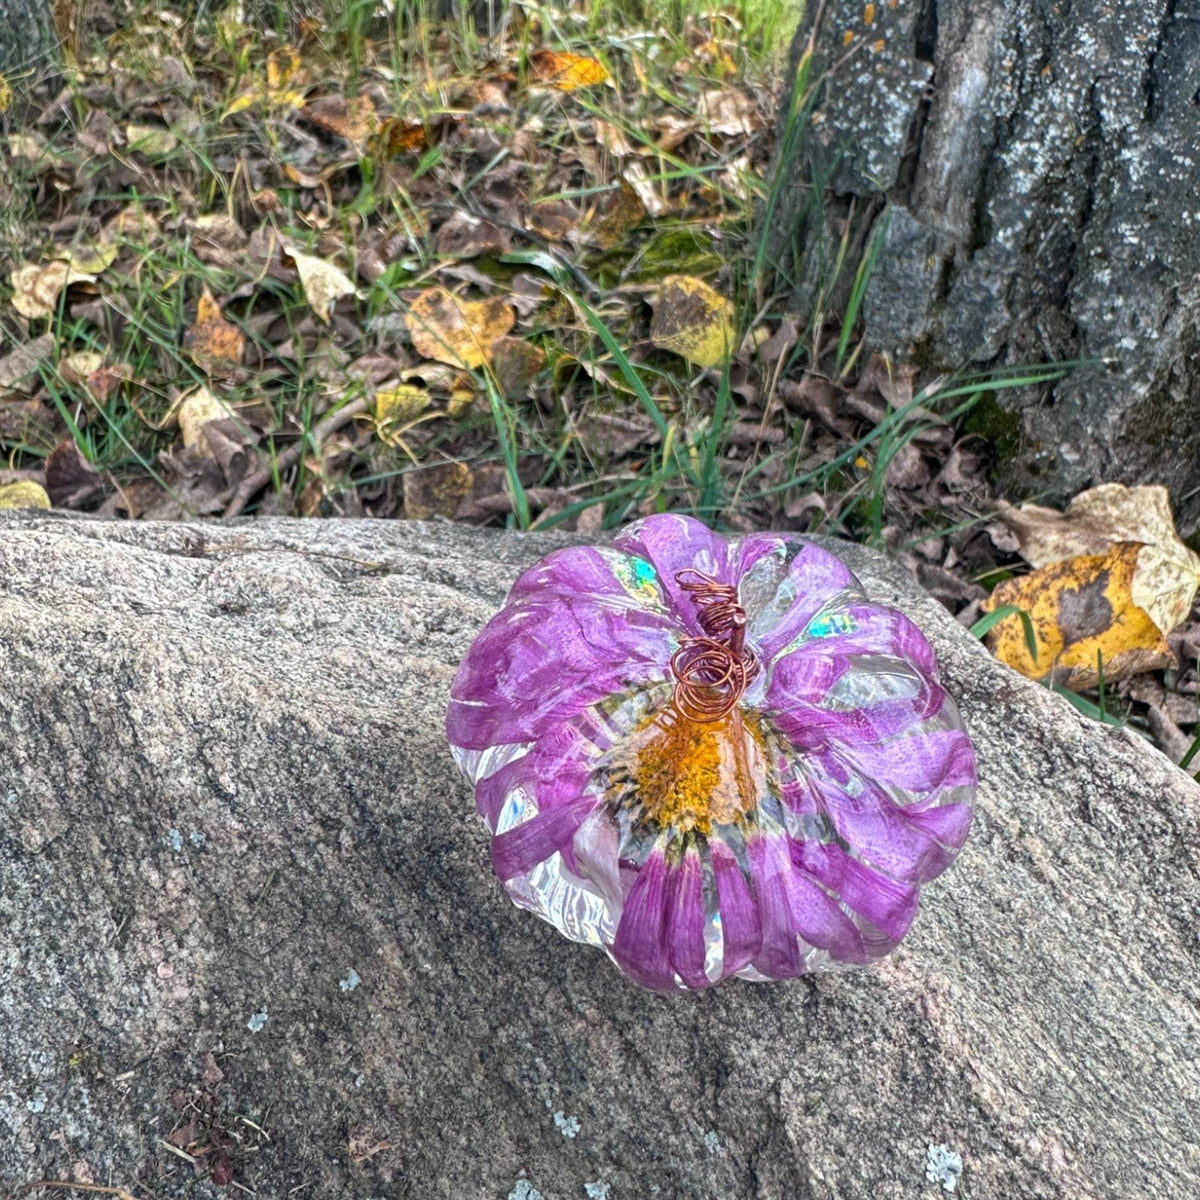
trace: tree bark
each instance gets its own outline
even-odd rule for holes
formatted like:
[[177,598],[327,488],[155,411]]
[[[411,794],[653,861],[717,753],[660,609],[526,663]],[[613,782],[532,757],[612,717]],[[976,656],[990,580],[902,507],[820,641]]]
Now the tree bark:
[[47,0],[0,0],[0,71],[19,79],[28,74],[39,75],[54,57],[57,40]]
[[[1055,385],[1008,394],[990,415],[1017,437],[1001,449],[1008,480],[1036,492],[1066,494],[1090,482],[1150,480],[1168,483],[1186,529],[1200,521],[1200,153],[1200,0],[881,0],[812,2],[797,34],[794,56],[813,39],[814,78],[821,81],[795,163],[781,166],[793,182],[774,224],[781,252],[789,248],[797,287],[810,295],[833,257],[848,218],[858,247],[881,239],[861,314],[868,345],[938,367],[1099,357],[1117,360],[1108,368],[1080,369]],[[814,184],[825,203],[811,203]]]

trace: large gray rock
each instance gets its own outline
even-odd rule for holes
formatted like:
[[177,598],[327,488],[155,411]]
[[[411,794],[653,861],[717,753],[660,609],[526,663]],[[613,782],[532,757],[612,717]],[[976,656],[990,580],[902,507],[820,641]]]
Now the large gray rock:
[[[1078,371],[1054,386],[1007,393],[1020,421],[992,412],[980,427],[1000,449],[1009,479],[1042,494],[1071,495],[1087,482],[1157,480],[1170,486],[1185,529],[1200,525],[1200,455],[1180,450],[1200,443],[1200,28],[1198,0],[1075,0],[1066,6],[1039,0],[830,1],[808,5],[795,45],[806,46],[816,19],[814,80],[829,70],[793,179],[799,184],[777,221],[781,247],[795,235],[802,246],[797,274],[801,296],[817,295],[817,276],[830,273],[847,219],[862,241],[884,238],[863,306],[868,343],[928,365],[1112,357],[1120,366]],[[824,204],[813,206],[807,185],[814,180],[828,185]],[[854,275],[852,254],[842,280],[847,291]]]
[[1083,719],[1060,698],[1011,674],[878,554],[842,548],[875,597],[899,603],[930,634],[978,747],[982,779],[977,824],[956,868],[930,887],[909,941],[877,968],[779,985],[727,984],[708,994],[665,998],[637,989],[593,949],[572,944],[510,904],[490,876],[485,837],[443,742],[440,722],[455,664],[518,570],[554,542],[449,526],[360,522],[151,525],[7,515],[0,522],[0,708],[7,731],[0,780],[0,1193],[37,1178],[88,1179],[165,1199],[219,1193],[161,1141],[214,1098],[215,1143],[232,1145],[235,1179],[262,1197],[697,1198],[893,1198],[941,1194],[925,1177],[929,1148],[946,1146],[966,1164],[959,1191],[973,1200],[1200,1196],[1200,986],[1196,969],[1200,789],[1144,742]]

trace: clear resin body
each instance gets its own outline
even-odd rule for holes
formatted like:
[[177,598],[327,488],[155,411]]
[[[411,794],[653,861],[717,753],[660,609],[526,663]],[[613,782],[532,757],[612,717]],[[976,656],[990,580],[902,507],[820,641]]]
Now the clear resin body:
[[661,991],[704,988],[730,976],[764,981],[871,961],[896,946],[916,914],[920,886],[949,866],[968,835],[975,784],[974,755],[953,702],[939,684],[934,654],[916,626],[895,610],[870,603],[844,563],[809,542],[786,535],[753,535],[729,542],[688,518],[666,514],[631,525],[611,546],[561,549],[527,571],[465,657],[453,689],[446,729],[457,760],[475,787],[478,811],[492,833],[493,867],[511,897],[574,940],[600,946],[632,979]]

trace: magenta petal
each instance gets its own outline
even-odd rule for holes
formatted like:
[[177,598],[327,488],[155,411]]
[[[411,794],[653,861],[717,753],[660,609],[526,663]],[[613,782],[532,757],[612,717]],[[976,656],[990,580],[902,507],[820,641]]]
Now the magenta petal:
[[870,955],[876,957],[894,948],[907,931],[916,913],[919,899],[919,888],[912,884],[904,884],[888,879],[857,861],[838,846],[813,842],[791,843],[791,856],[797,867],[840,898],[848,907],[871,923],[883,935],[872,939],[867,948]]
[[614,546],[623,552],[643,558],[652,564],[674,615],[688,633],[699,636],[702,632],[697,620],[698,609],[693,599],[679,585],[675,575],[687,570],[700,572],[724,583],[734,582],[729,560],[729,547],[725,540],[695,519],[677,514],[664,514],[646,518],[631,525],[614,540]]
[[491,830],[496,830],[501,809],[508,795],[514,788],[523,787],[531,791],[540,811],[572,799],[583,791],[594,768],[592,749],[579,731],[569,724],[550,731],[527,753],[478,781],[475,792],[477,809]]
[[810,945],[826,951],[837,961],[859,963],[866,961],[867,955],[861,934],[850,918],[824,890],[794,867],[786,839],[780,835],[752,838],[749,844],[755,885],[763,917],[763,952],[753,965],[765,973],[781,978],[800,973],[801,968],[796,934]]
[[[773,597],[756,603],[748,612],[751,642],[764,661],[775,656],[806,632],[813,619],[830,605],[844,604],[862,594],[861,584],[845,564],[816,545],[796,539],[767,535],[751,535],[739,540],[737,567],[743,597],[747,598],[756,591],[754,577],[772,569],[771,559],[781,560],[778,571],[786,561],[786,572],[781,576]],[[771,613],[770,628],[760,632],[759,628]]]
[[655,849],[642,866],[625,900],[621,917],[611,949],[612,956],[625,972],[645,986],[658,990],[674,991],[675,984],[666,944],[666,914],[668,873],[663,851]]
[[651,612],[662,598],[653,584],[644,585],[635,592],[626,587],[617,577],[614,567],[615,554],[604,554],[594,546],[575,546],[555,551],[522,573],[510,590],[506,603],[532,598],[540,602],[552,596],[570,599],[589,596],[610,606]]
[[925,797],[944,789],[960,786],[973,786],[977,783],[974,753],[968,736],[959,729],[943,729],[875,743],[847,740],[833,748],[837,757],[849,765],[862,777],[886,788],[898,789],[914,796]]
[[785,787],[785,801],[794,804],[799,811],[821,811],[827,814],[839,836],[846,842],[853,855],[893,879],[906,883],[923,883],[937,876],[951,864],[965,841],[972,820],[969,805],[957,803],[937,807],[903,806],[872,784],[856,779],[853,795],[848,789],[845,768],[840,765],[825,770],[814,763],[807,785],[798,796],[799,788]]
[[743,873],[732,852],[720,841],[709,842],[717,892],[723,942],[722,978],[733,974],[750,963],[760,953],[763,938],[762,927],[758,911]]
[[703,900],[703,869],[698,853],[690,848],[679,864],[669,872],[667,908],[667,936],[670,964],[690,989],[702,989],[710,984],[705,972],[706,949],[704,928],[706,917]]
[[761,923],[761,947],[751,963],[760,973],[776,979],[791,978],[801,973],[800,953],[790,910],[788,879],[791,873],[791,863],[781,838],[774,837],[754,837],[747,842],[751,877]]
[[641,610],[606,607],[590,597],[559,598],[537,603],[531,597],[503,609],[481,632],[463,660],[453,684],[447,718],[447,735],[452,744],[468,750],[530,740],[626,686],[666,679],[674,644],[667,620]]
[[594,795],[579,795],[575,799],[538,813],[533,817],[512,829],[495,836],[492,841],[492,863],[497,876],[505,882],[532,869],[558,851],[573,837],[582,823],[602,801]]

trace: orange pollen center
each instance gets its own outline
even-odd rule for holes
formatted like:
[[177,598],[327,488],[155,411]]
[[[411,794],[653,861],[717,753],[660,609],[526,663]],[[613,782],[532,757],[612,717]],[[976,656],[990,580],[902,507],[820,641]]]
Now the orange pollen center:
[[770,758],[759,720],[752,714],[736,708],[715,720],[691,721],[672,703],[643,721],[630,738],[614,772],[614,780],[622,785],[621,800],[636,820],[679,831],[709,835],[714,824],[732,824],[753,811],[761,795],[770,787]]

